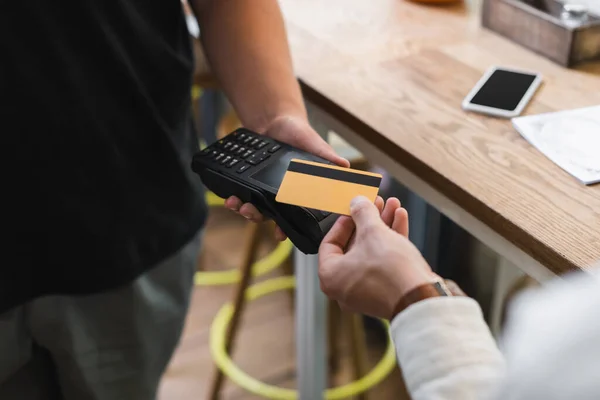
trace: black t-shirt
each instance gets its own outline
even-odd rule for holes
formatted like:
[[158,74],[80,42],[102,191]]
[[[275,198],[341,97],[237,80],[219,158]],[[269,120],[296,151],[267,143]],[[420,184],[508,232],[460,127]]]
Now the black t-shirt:
[[190,116],[191,77],[193,66],[192,49],[180,1],[128,0],[13,0],[0,2],[0,118],[3,140],[2,194],[5,200],[2,210],[3,252],[0,268],[0,312],[46,294],[86,294],[114,288],[129,282],[178,250],[202,227],[206,213],[202,185],[190,168],[191,157],[198,147]]

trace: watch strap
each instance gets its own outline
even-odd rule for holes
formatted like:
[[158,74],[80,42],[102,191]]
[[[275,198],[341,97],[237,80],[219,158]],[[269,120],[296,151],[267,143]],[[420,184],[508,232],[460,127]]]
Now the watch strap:
[[391,319],[392,319],[411,305],[418,302],[429,298],[447,296],[465,296],[464,292],[452,281],[440,279],[429,283],[418,286],[407,293],[400,299],[395,309]]

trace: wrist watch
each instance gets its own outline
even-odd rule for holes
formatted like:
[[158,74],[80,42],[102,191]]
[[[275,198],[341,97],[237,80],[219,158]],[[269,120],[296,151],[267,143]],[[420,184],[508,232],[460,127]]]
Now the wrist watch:
[[441,278],[437,278],[432,281],[417,287],[411,290],[402,297],[398,303],[390,320],[392,319],[405,309],[411,305],[418,302],[429,298],[445,296],[463,296],[465,295],[453,281],[446,281]]

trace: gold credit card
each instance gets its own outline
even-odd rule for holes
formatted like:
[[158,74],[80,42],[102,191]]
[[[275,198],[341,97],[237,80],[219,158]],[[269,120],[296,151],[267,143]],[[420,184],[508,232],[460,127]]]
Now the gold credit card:
[[276,201],[283,203],[315,209],[345,215],[350,215],[350,204],[352,199],[360,195],[364,196],[374,202],[377,196],[382,178],[379,174],[297,159],[292,159],[282,181],[276,197]]

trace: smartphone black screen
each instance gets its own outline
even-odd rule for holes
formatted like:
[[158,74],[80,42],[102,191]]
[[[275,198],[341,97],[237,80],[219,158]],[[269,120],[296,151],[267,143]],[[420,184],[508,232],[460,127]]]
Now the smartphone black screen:
[[510,111],[515,110],[523,97],[534,81],[537,75],[519,73],[500,69],[496,69],[475,95],[474,95],[470,102],[473,104]]

